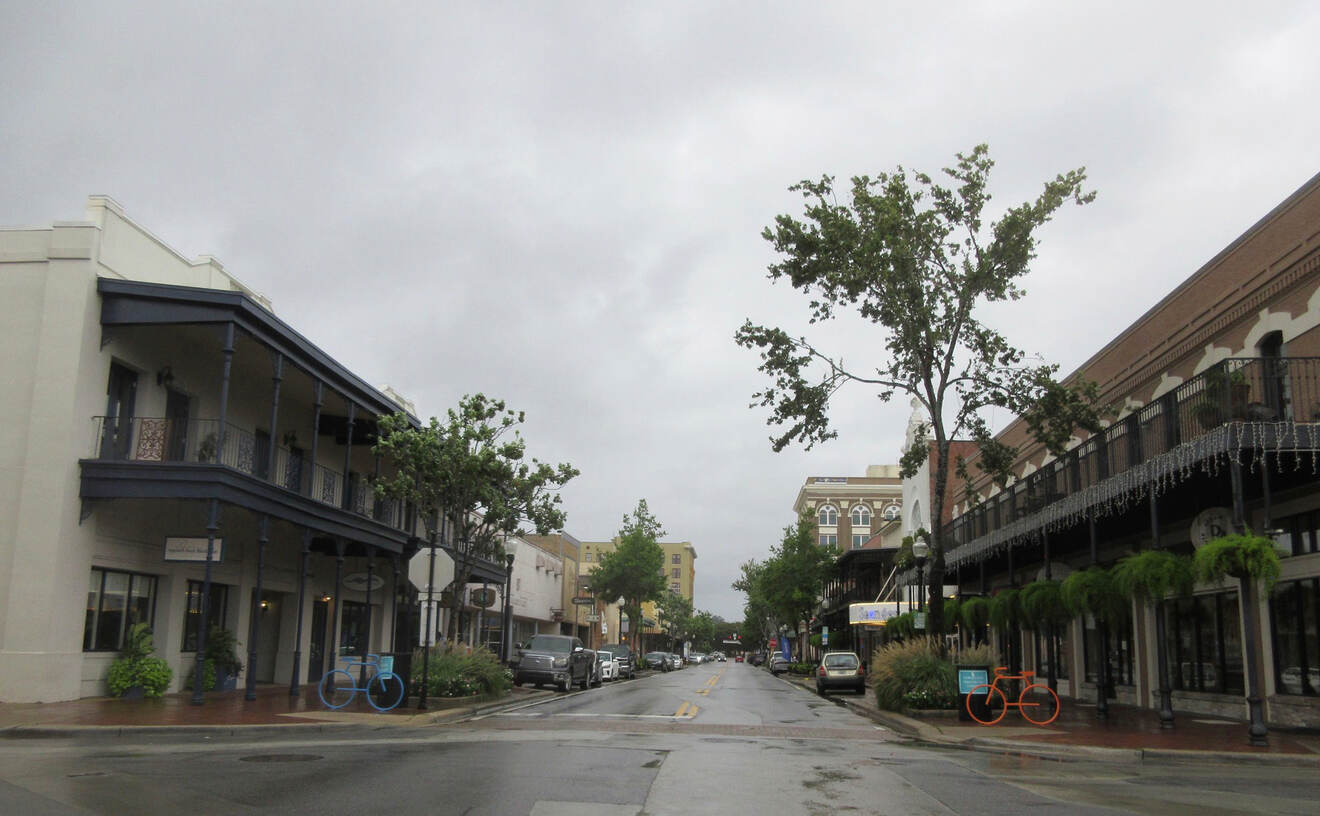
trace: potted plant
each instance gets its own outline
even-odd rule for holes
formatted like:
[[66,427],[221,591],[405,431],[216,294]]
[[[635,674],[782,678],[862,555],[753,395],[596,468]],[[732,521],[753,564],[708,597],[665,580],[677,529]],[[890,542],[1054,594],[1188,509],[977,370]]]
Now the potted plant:
[[215,457],[217,448],[217,437],[215,433],[210,433],[202,439],[199,445],[197,455],[197,460],[204,463],[213,461]]
[[971,636],[972,644],[984,642],[985,628],[989,620],[989,602],[986,598],[978,596],[964,598],[959,605],[958,609],[960,622],[966,627]]
[[124,646],[119,655],[111,665],[107,675],[107,686],[111,696],[131,698],[160,698],[172,680],[172,671],[165,661],[154,656],[154,639],[150,626],[145,623],[138,623],[131,626],[126,634]]
[[1018,626],[1022,618],[1022,612],[1020,604],[1020,593],[1018,589],[1003,589],[990,600],[988,619],[991,624],[1002,631],[1008,631]]
[[1280,561],[1272,539],[1254,535],[1249,532],[1242,534],[1233,534],[1216,538],[1208,542],[1197,550],[1193,557],[1193,570],[1197,579],[1215,584],[1227,577],[1249,580],[1263,579],[1266,583],[1266,593],[1270,591],[1279,573]]
[[[202,686],[203,690],[231,691],[235,689],[238,674],[242,671],[243,665],[238,656],[236,639],[233,633],[223,627],[213,624],[208,627],[207,641],[204,652]],[[195,674],[191,670],[185,684],[186,688],[192,688]]]
[[1030,583],[1019,592],[1019,603],[1024,623],[1034,630],[1043,630],[1048,627],[1065,624],[1071,619],[1072,615],[1062,598],[1061,585],[1059,581],[1043,579]]
[[1160,724],[1162,728],[1173,728],[1172,698],[1168,678],[1165,605],[1161,603],[1171,592],[1185,597],[1191,593],[1194,580],[1190,558],[1161,550],[1149,550],[1123,558],[1114,568],[1114,578],[1119,590],[1129,595],[1155,604],[1156,643]]
[[1204,387],[1201,400],[1194,405],[1193,412],[1202,428],[1208,430],[1221,424],[1229,418],[1246,418],[1250,395],[1250,385],[1242,369],[1238,368],[1230,371],[1221,366],[1205,373]]

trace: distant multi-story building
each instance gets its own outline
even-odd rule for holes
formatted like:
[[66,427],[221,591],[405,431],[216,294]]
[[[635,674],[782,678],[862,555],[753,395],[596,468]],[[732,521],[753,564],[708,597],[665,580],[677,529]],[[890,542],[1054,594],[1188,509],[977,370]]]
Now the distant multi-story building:
[[[667,588],[695,604],[694,597],[696,552],[690,541],[675,542],[659,542],[664,552],[664,561],[662,572],[666,579]],[[581,569],[584,581],[599,560],[602,553],[614,551],[618,543],[617,538],[609,541],[581,542]],[[654,604],[648,603],[643,605],[644,629],[645,633],[660,633],[659,618]],[[613,609],[617,622],[618,614],[617,605],[609,603],[616,599],[597,599],[603,609]],[[636,630],[629,621],[629,634]],[[606,640],[616,640],[614,636]]]
[[822,546],[835,546],[842,552],[867,547],[869,542],[874,547],[880,546],[881,540],[871,542],[882,529],[893,529],[886,524],[902,517],[903,489],[898,465],[874,465],[867,467],[865,476],[809,477],[799,490],[793,509],[796,514],[810,513],[815,519],[817,542]]

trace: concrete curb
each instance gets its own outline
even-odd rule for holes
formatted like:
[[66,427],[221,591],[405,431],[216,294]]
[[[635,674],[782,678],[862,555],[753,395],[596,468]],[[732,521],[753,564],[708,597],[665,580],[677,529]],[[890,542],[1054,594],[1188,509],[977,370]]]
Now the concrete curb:
[[[1144,748],[1133,749],[1051,743],[983,737],[955,739],[944,736],[934,727],[915,719],[896,713],[871,708],[853,699],[832,695],[828,699],[895,732],[917,745],[1013,755],[1059,761],[1090,761],[1115,763],[1206,764],[1242,764],[1320,769],[1320,755],[1246,753]],[[807,682],[799,680],[794,684],[815,695],[815,691]]]

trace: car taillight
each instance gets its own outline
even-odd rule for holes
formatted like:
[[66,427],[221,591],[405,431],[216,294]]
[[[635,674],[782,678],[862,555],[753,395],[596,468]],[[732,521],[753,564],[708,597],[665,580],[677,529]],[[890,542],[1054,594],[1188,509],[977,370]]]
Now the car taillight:
[[819,667],[818,672],[819,676],[823,677],[826,676],[826,670],[823,665]]
[[858,676],[864,676],[865,672],[864,667],[859,666],[857,672]]

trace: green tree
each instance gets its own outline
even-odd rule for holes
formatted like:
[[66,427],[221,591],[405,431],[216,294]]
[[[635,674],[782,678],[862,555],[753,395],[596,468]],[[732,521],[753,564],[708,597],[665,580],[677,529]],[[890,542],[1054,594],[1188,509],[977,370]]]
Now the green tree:
[[764,648],[772,634],[777,630],[779,621],[775,619],[774,609],[767,596],[763,579],[765,568],[764,563],[753,559],[743,563],[740,568],[740,578],[732,583],[732,588],[745,594],[746,598],[742,628],[744,639],[748,644],[745,648],[756,650]]
[[708,653],[713,650],[716,627],[716,623],[713,614],[707,611],[701,610],[695,612],[691,620],[689,637],[696,651],[704,653]]
[[693,611],[693,604],[681,594],[667,590],[657,602],[661,628],[672,641],[685,639],[688,635]]
[[443,545],[455,564],[448,637],[455,641],[464,588],[479,560],[497,561],[504,556],[503,545],[508,536],[523,533],[522,525],[529,522],[542,535],[562,529],[565,517],[557,490],[580,472],[568,464],[553,466],[534,459],[525,462],[525,443],[516,427],[524,421],[524,413],[507,409],[504,402],[477,394],[463,397],[456,409],[450,409],[443,424],[434,416],[427,427],[414,427],[404,413],[381,418],[375,450],[393,473],[375,480],[376,495],[414,504],[432,546]]
[[[796,523],[785,528],[782,541],[773,548],[759,575],[760,591],[772,608],[778,621],[795,627],[800,623],[809,621],[817,607],[826,580],[833,568],[838,553],[834,547],[822,547],[817,543],[815,535],[815,519],[809,514],[803,514]],[[804,650],[804,645],[799,642],[799,648]]]
[[665,533],[658,521],[649,511],[645,499],[641,499],[631,515],[624,516],[623,524],[616,539],[617,545],[613,551],[602,553],[592,575],[592,585],[598,596],[607,600],[623,598],[623,612],[628,616],[631,631],[635,634],[632,646],[635,651],[642,651],[642,603],[660,600],[667,589],[664,571],[664,550],[658,542]]
[[[1085,205],[1095,194],[1083,191],[1084,167],[1067,172],[1046,183],[1040,197],[1009,209],[986,230],[983,222],[991,160],[981,144],[944,171],[954,184],[946,188],[924,173],[895,172],[853,178],[848,202],[838,203],[832,176],[791,186],[805,198],[805,221],[781,214],[762,234],[783,258],[768,268],[771,281],[785,279],[810,297],[810,322],[830,321],[838,309],[851,309],[881,330],[875,357],[855,365],[820,349],[808,339],[746,321],[734,336],[739,345],[760,350],[760,367],[772,383],[753,397],[772,410],[768,423],[787,429],[770,439],[776,452],[796,441],[810,448],[837,435],[829,426],[829,402],[843,386],[855,382],[872,389],[883,402],[900,393],[916,397],[928,417],[920,440],[902,456],[903,475],[912,476],[935,448],[928,579],[929,611],[933,630],[943,632],[944,531],[941,522],[950,474],[950,440],[970,437],[982,444],[978,465],[1002,484],[1017,452],[994,439],[981,412],[994,406],[1021,415],[1034,435],[1058,456],[1077,427],[1098,431],[1094,384],[1056,382],[1057,365],[1029,364],[1025,354],[977,317],[977,306],[1023,297],[1018,284],[1036,255],[1035,232],[1069,199]],[[955,468],[968,479],[964,465]]]

